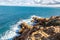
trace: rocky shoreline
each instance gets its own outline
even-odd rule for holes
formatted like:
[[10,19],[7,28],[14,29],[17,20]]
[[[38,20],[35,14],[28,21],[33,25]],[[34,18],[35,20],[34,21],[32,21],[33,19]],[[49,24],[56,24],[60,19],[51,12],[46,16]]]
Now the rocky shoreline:
[[31,25],[29,25],[25,22],[23,22],[19,25],[21,28],[18,33],[19,35],[20,33],[20,35],[13,38],[13,40],[60,40],[60,16],[52,16],[49,18],[43,18],[33,17],[31,21],[33,24]]

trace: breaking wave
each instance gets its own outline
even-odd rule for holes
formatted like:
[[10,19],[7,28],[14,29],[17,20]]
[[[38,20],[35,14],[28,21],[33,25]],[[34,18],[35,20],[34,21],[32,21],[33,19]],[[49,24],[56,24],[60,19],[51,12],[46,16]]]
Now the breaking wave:
[[[7,32],[3,35],[5,36],[1,36],[1,40],[12,40],[13,37],[18,36],[17,32],[16,34],[16,30],[18,30],[21,28],[17,27],[23,22],[25,22],[29,24],[33,24],[30,22],[32,20],[32,16],[33,17],[36,15],[33,15],[33,16],[32,15],[30,19],[21,20],[19,21],[15,24],[11,26],[10,25],[10,30],[6,31]],[[38,16],[37,16],[36,17],[42,18]]]

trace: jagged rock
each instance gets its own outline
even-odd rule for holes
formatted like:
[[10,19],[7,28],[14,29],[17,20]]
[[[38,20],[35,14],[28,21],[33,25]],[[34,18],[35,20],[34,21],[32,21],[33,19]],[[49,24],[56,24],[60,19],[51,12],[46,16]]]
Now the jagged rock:
[[[60,40],[60,16],[53,16],[49,18],[41,18],[35,17],[31,18],[34,19],[30,22],[33,22],[33,25],[28,25],[28,24],[24,22],[20,24],[21,29],[19,30],[20,36],[14,37],[13,40]],[[35,24],[34,25],[34,23],[35,23]]]

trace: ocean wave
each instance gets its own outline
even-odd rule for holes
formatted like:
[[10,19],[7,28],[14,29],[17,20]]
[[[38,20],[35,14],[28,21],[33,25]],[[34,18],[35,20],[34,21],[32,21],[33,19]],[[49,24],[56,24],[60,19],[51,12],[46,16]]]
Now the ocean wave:
[[4,35],[5,36],[1,36],[0,40],[6,40],[11,39],[16,36],[17,36],[16,30],[17,30],[21,29],[17,27],[23,22],[25,22],[29,24],[33,24],[31,23],[32,17],[36,17],[42,18],[41,17],[33,15],[33,16],[32,15],[30,19],[27,19],[21,20],[14,25],[10,26],[10,30],[6,31]]

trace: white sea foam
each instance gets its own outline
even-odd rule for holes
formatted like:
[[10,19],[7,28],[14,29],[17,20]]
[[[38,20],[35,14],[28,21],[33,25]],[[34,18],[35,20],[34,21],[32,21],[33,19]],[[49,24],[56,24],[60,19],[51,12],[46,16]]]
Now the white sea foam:
[[[29,24],[32,24],[30,21],[33,19],[31,18],[36,16],[34,14],[33,17],[32,15],[30,19],[26,19],[21,21],[21,20],[14,25],[10,26],[10,30],[6,31],[6,32],[3,37],[2,35],[0,39],[2,40],[6,40],[12,38],[17,35],[16,32],[16,30],[19,30],[18,25],[19,27],[20,23],[25,22]],[[37,15],[36,17],[38,17]]]
[[21,21],[21,20],[14,25],[11,26],[10,30],[6,31],[5,35],[1,37],[1,40],[6,40],[12,38],[17,35],[16,32],[16,30],[19,30],[18,26],[23,22],[25,22],[29,24],[33,24],[31,23],[32,17],[36,17],[42,18],[41,17],[33,15],[33,16],[32,15],[30,19],[26,19]]
[[32,16],[31,17],[31,18],[35,17],[42,18],[39,16],[34,15]]
[[18,25],[22,22],[17,22],[17,24],[13,25],[12,26],[10,29],[11,30],[6,31],[5,35],[1,37],[1,40],[6,40],[12,38],[17,35],[16,32],[16,30],[20,29],[18,27]]

